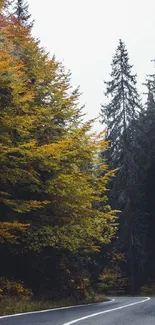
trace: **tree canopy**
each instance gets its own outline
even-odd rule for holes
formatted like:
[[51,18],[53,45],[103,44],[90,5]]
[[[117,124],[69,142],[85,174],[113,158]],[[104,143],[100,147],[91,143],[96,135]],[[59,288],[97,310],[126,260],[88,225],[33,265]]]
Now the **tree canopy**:
[[[0,158],[1,164],[1,186],[0,190],[1,200],[1,224],[0,228],[1,238],[1,248],[3,252],[7,248],[8,256],[18,256],[16,264],[24,265],[26,259],[32,274],[37,269],[41,277],[42,268],[47,258],[51,260],[50,268],[55,273],[56,281],[58,281],[60,274],[56,277],[57,264],[66,265],[58,272],[65,273],[72,257],[80,252],[95,251],[97,245],[109,243],[116,231],[115,221],[116,217],[116,211],[111,209],[107,202],[107,185],[114,172],[109,170],[106,162],[101,162],[98,152],[107,148],[107,142],[102,140],[102,135],[91,131],[93,121],[83,122],[82,110],[79,104],[79,89],[73,89],[71,85],[71,75],[55,57],[51,58],[40,46],[38,42],[31,35],[31,28],[25,23],[30,16],[27,12],[27,8],[22,1],[17,1],[17,6],[21,6],[21,11],[17,9],[16,13],[1,16],[1,38],[2,50],[0,56],[0,68],[1,126],[0,130],[1,144]],[[33,282],[33,274],[31,278],[23,268],[19,277],[29,285]],[[61,291],[73,286],[73,293],[77,291],[77,286],[73,285],[69,276],[66,284],[59,287]],[[8,258],[4,263],[3,269],[9,277],[7,270],[12,260]],[[52,283],[52,275],[47,277],[47,270],[42,281]],[[18,277],[15,271],[16,267],[12,272],[11,277]],[[38,270],[38,264],[42,256],[42,263]],[[36,283],[31,285],[33,290],[37,287]],[[35,262],[35,267],[32,261],[32,254]],[[68,267],[70,273],[73,266]]]

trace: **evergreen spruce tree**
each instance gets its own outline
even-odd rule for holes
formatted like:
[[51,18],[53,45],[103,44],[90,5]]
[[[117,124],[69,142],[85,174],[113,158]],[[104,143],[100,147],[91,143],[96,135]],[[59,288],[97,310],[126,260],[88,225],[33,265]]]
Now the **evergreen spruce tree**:
[[132,67],[129,63],[128,53],[122,40],[120,40],[114,57],[112,61],[111,81],[105,82],[107,88],[105,95],[109,100],[106,105],[102,105],[101,112],[102,123],[105,123],[107,128],[106,139],[110,141],[109,149],[102,155],[106,158],[109,165],[114,168],[118,168],[117,177],[111,182],[111,205],[121,211],[119,237],[119,248],[125,252],[128,263],[129,273],[129,285],[132,292],[136,290],[135,285],[135,281],[137,265],[137,259],[138,253],[135,248],[138,241],[139,218],[140,218],[137,208],[136,194],[138,189],[138,180],[139,176],[135,156],[135,152],[137,144],[136,138],[139,122],[139,116],[141,112],[141,105],[138,93],[136,87],[136,75],[132,75]]
[[147,238],[147,242],[145,262],[145,282],[149,285],[148,281],[154,281],[155,264],[154,259],[155,242],[154,235],[154,229],[155,225],[154,214],[155,205],[154,201],[155,183],[155,125],[155,75],[147,76],[147,82],[144,84],[147,88],[147,100],[145,106],[145,112],[141,119],[141,130],[140,139],[141,149],[139,155],[139,159],[138,164],[141,171],[141,191],[143,194],[142,196],[144,204],[143,205],[143,213],[145,213],[146,218]]
[[14,7],[15,11],[15,15],[17,18],[20,24],[24,25],[23,26],[31,28],[33,25],[33,21],[30,22],[31,14],[29,12],[29,5],[23,0],[15,0],[15,5]]
[[106,123],[107,130],[106,139],[111,141],[109,152],[109,163],[116,167],[120,167],[122,163],[124,155],[128,153],[132,142],[134,129],[133,128],[136,123],[141,107],[136,87],[136,75],[133,75],[131,71],[132,67],[129,63],[128,53],[126,49],[125,45],[121,39],[112,62],[111,80],[105,83],[107,88],[106,89],[105,96],[110,100],[106,105],[102,105],[101,112],[102,123]]
[[154,127],[155,123],[155,80],[153,76],[148,76],[146,83],[144,85],[146,86],[147,90],[147,99],[145,105],[145,111],[141,118],[142,132],[142,137],[145,155],[145,168],[147,169],[149,166],[152,159],[154,155],[154,147],[155,131]]

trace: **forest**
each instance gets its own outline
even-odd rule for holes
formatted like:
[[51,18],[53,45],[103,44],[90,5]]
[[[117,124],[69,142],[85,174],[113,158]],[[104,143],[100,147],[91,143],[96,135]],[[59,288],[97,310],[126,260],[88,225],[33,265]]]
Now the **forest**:
[[118,40],[118,45],[112,59],[109,80],[104,83],[105,100],[100,109],[100,121],[103,128],[102,132],[93,131],[93,120],[85,121],[83,109],[80,104],[80,90],[72,87],[71,74],[55,56],[51,57],[40,45],[40,41],[32,36],[33,21],[27,3],[22,0],[0,0],[0,42],[1,46],[0,57],[0,163],[1,167],[0,178],[0,302],[7,301],[12,298],[28,301],[43,299],[52,301],[73,300],[78,302],[93,298],[94,293],[111,294],[155,294],[155,261],[154,257],[155,243],[154,229],[155,225],[154,211],[155,207],[155,79],[154,61],[152,63],[152,75],[146,75],[144,82],[146,90],[144,94],[138,94],[137,75],[133,74],[128,52],[124,40]]

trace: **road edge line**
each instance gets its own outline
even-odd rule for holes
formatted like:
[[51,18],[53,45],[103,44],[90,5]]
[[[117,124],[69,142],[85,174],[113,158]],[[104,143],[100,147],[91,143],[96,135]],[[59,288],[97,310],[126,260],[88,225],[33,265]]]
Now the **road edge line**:
[[89,318],[95,317],[99,315],[108,313],[122,309],[136,305],[142,303],[144,303],[150,300],[151,299],[150,297],[146,297],[145,300],[140,301],[136,302],[126,305],[118,307],[111,309],[110,309],[100,312],[92,314],[76,319],[63,324],[64,325],[70,325],[74,324],[83,320],[85,320]]
[[105,302],[93,303],[78,305],[74,305],[70,306],[60,307],[49,309],[37,311],[33,311],[29,312],[19,313],[15,314],[7,315],[0,316],[0,319],[15,317],[34,314],[50,312],[59,310],[75,308],[91,306],[92,305],[104,304],[113,302],[116,300],[114,299],[110,299],[110,300]]

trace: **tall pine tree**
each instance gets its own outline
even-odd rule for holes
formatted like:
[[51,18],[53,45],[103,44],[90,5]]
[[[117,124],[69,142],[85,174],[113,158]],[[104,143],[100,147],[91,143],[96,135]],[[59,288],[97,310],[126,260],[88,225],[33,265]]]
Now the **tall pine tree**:
[[110,100],[106,105],[102,105],[101,112],[102,123],[106,123],[107,130],[106,139],[111,141],[109,148],[109,163],[119,168],[122,164],[124,155],[128,152],[132,142],[134,129],[133,128],[138,118],[138,112],[140,111],[141,107],[136,87],[136,75],[133,75],[131,71],[132,67],[129,63],[128,53],[126,49],[125,45],[122,40],[120,40],[114,58],[113,56],[112,64],[111,81],[105,82],[106,86],[105,96]]
[[146,221],[147,237],[147,243],[145,257],[144,283],[148,283],[154,281],[154,274],[155,270],[154,255],[155,246],[154,231],[155,226],[154,213],[155,205],[154,201],[155,183],[155,125],[155,75],[151,75],[147,77],[145,85],[147,89],[147,98],[145,106],[145,111],[140,120],[141,131],[140,134],[140,150],[138,162],[139,169],[141,170],[141,182],[142,202],[143,212],[145,216]]
[[23,26],[31,28],[33,25],[33,21],[30,22],[31,14],[29,12],[29,6],[25,0],[14,0],[15,3],[14,8],[15,12],[14,13],[20,24],[24,25]]
[[111,182],[111,204],[121,211],[119,237],[119,249],[125,252],[128,263],[129,273],[129,284],[131,292],[136,290],[135,283],[138,253],[136,247],[136,243],[138,242],[139,214],[135,197],[138,189],[138,167],[135,158],[135,149],[137,145],[136,136],[139,123],[139,115],[141,111],[141,105],[138,93],[136,87],[136,75],[132,75],[132,67],[129,63],[129,57],[125,45],[121,39],[120,41],[112,61],[111,81],[105,82],[107,88],[105,94],[109,101],[106,105],[102,105],[101,112],[102,123],[105,123],[107,128],[106,139],[110,141],[108,152],[104,154],[104,158],[106,158],[109,165],[114,168],[118,168],[117,177]]

